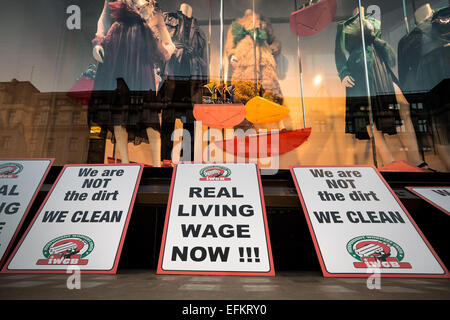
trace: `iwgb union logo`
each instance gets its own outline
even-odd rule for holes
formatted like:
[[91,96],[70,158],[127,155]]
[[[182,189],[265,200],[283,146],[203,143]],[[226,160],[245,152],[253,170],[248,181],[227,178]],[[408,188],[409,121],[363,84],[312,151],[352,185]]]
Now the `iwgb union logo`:
[[409,269],[412,268],[411,264],[406,262],[401,262],[405,256],[403,249],[396,243],[388,239],[376,236],[360,236],[350,240],[347,244],[347,250],[351,256],[352,256],[359,261],[354,263],[354,268],[405,268]]
[[232,178],[227,178],[231,175],[231,171],[229,168],[222,166],[209,166],[200,170],[200,174],[202,178],[200,178],[200,181],[230,181],[231,179]]
[[85,265],[89,262],[87,259],[83,259],[91,253],[94,248],[94,241],[90,238],[86,236],[77,234],[71,234],[58,237],[48,242],[43,249],[43,254],[46,259],[40,259],[37,261],[37,265]]
[[17,163],[2,163],[4,164],[0,164],[0,178],[18,178],[19,173],[23,170],[23,166],[21,164]]

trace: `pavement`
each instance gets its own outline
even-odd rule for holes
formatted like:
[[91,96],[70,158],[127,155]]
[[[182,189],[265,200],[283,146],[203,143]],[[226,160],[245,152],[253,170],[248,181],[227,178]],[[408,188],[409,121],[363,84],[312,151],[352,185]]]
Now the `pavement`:
[[354,300],[450,300],[450,279],[389,278],[380,278],[380,289],[368,289],[366,278],[324,278],[320,272],[278,272],[275,277],[213,276],[167,275],[156,275],[155,270],[119,270],[117,275],[82,274],[80,279],[81,289],[68,289],[67,284],[69,274],[0,274],[0,300],[36,300],[181,300]]

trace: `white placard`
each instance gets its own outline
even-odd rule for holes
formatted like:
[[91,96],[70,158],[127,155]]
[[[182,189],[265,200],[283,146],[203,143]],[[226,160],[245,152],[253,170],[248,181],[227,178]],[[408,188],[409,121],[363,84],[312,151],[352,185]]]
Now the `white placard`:
[[434,206],[438,208],[448,215],[450,215],[450,187],[405,187],[410,191],[426,201],[430,203]]
[[78,266],[82,272],[99,273],[116,273],[121,251],[137,190],[142,170],[142,165],[129,164],[131,165],[66,165],[48,195],[30,226],[4,268],[3,272],[29,273],[34,272],[46,272],[50,273],[65,272],[69,266]]
[[40,188],[53,162],[53,159],[0,159],[0,267],[2,266],[25,219],[36,195]]
[[329,277],[346,276],[369,276],[377,272],[384,276],[431,277],[448,277],[448,271],[412,219],[409,214],[382,177],[374,167],[365,166],[331,167],[295,167],[291,169],[324,275]]
[[179,163],[174,170],[158,266],[158,274],[210,274],[233,275],[252,275],[273,276],[274,272],[269,235],[259,172],[256,164],[229,163],[205,164]]

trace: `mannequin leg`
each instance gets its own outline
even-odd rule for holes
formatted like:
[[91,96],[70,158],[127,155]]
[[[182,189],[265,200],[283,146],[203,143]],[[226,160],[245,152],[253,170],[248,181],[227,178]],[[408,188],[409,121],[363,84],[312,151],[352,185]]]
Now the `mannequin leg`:
[[152,165],[155,167],[160,167],[161,165],[161,136],[160,132],[149,126],[146,130],[151,150],[152,158]]
[[161,140],[165,142],[161,146],[161,154],[162,160],[172,160],[171,155],[173,147],[173,141],[171,140],[172,134],[175,128],[175,110],[172,108],[167,108],[162,110],[161,136]]
[[406,132],[401,132],[397,133],[403,146],[407,148],[407,157],[409,161],[413,164],[417,166],[421,164],[424,160],[421,156],[419,150],[417,139],[414,127],[411,118],[410,109],[410,105],[406,99],[398,86],[394,82],[394,86],[396,97],[397,102],[399,105],[399,112]]
[[[188,109],[190,110],[186,110],[186,123],[183,123],[183,129],[185,130],[182,142],[183,157],[181,158],[188,159],[184,161],[193,161],[194,157],[194,127],[195,119],[193,115],[193,109]],[[185,136],[185,135],[189,134],[190,136],[189,137]]]
[[[381,158],[382,161],[384,165],[391,163],[395,160],[387,145],[387,144],[383,135],[380,131],[375,128],[374,129],[374,136],[377,153]],[[369,133],[369,137],[371,135],[371,131],[370,126],[366,126]]]
[[116,145],[120,153],[122,163],[129,163],[128,152],[128,134],[125,128],[121,126],[114,126],[114,133],[116,141]]

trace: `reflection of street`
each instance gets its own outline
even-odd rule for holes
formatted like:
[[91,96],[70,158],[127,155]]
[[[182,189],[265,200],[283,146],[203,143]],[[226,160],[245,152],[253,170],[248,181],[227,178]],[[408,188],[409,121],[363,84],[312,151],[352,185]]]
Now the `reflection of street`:
[[18,158],[23,157],[27,158],[56,157],[55,165],[62,165],[68,163],[86,163],[89,138],[89,131],[87,125],[87,106],[79,105],[68,98],[65,92],[53,92],[41,93],[30,81],[19,81],[14,79],[10,82],[0,82],[0,128],[0,145],[2,158]]

